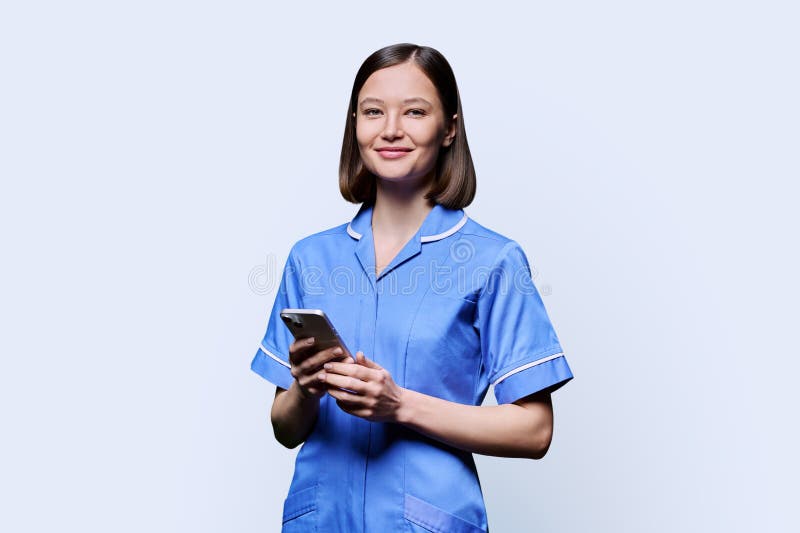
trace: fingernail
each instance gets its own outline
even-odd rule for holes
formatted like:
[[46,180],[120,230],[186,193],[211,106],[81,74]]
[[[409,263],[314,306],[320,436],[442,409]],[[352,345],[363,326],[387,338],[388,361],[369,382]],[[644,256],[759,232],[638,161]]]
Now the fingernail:
[[333,350],[333,354],[338,355],[342,354],[343,352],[344,351],[340,348],[336,348]]
[[326,377],[326,374],[324,373],[320,373],[319,375],[318,373],[318,378],[320,381],[324,381]]
[[328,363],[324,364],[323,367],[327,370],[331,368],[332,368],[332,364]]
[[309,346],[310,345],[314,343],[314,339],[315,338],[311,337],[306,340],[306,342]]

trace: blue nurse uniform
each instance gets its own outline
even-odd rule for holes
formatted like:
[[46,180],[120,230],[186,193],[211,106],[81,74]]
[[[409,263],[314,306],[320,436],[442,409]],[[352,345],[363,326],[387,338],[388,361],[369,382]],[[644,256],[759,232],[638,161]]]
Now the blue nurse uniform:
[[[281,388],[288,389],[292,382],[287,352],[293,338],[279,317],[282,308],[319,308],[326,312],[353,355],[359,350],[390,372],[397,385],[454,402],[479,406],[491,383],[498,403],[509,403],[545,388],[555,390],[573,377],[539,294],[532,281],[528,260],[518,243],[475,222],[460,209],[454,210],[435,204],[418,231],[376,278],[374,245],[371,225],[373,204],[364,203],[350,222],[303,238],[294,244],[287,259],[265,334],[251,365],[252,370]],[[317,422],[297,455],[293,479],[283,509],[283,531],[379,532],[410,531],[468,533],[488,531],[485,507],[472,454],[445,445],[398,424],[367,421],[342,411],[331,396],[322,396]]]

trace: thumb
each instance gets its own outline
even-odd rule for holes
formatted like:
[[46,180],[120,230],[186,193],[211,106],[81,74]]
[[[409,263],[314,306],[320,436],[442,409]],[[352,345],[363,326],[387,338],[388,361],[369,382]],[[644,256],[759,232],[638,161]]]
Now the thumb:
[[359,351],[357,354],[357,363],[370,368],[378,370],[382,370],[382,367],[373,361],[368,359],[364,356],[363,352]]

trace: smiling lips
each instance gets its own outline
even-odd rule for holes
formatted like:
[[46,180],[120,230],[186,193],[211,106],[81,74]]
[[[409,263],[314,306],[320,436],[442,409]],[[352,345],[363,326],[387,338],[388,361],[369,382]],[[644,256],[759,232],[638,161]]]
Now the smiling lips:
[[411,151],[411,148],[399,147],[386,147],[376,149],[380,155],[384,158],[389,159],[396,159],[402,157]]

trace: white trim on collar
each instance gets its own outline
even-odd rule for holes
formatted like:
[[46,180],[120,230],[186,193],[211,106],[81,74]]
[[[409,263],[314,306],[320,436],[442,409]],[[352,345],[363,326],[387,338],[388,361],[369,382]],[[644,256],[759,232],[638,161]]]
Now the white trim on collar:
[[[438,234],[427,236],[420,236],[420,242],[431,242],[443,239],[453,234],[466,224],[469,216],[465,213],[463,217],[452,227],[444,232]],[[349,235],[359,241],[362,235],[351,228],[352,222],[347,225],[346,231]]]
[[468,217],[465,213],[461,220],[452,227],[444,232],[437,234],[429,236],[421,236],[421,242],[430,242],[439,240],[449,236],[453,234],[459,230],[467,221]]

